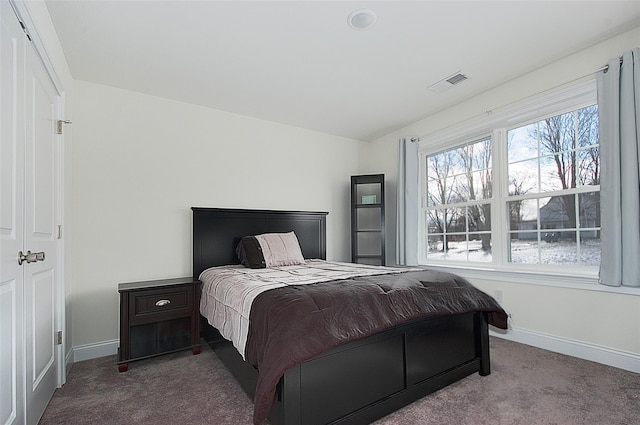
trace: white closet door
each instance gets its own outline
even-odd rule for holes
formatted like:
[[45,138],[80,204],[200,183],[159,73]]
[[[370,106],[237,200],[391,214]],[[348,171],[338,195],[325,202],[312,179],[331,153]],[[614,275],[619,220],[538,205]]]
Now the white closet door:
[[[57,188],[57,155],[55,125],[58,118],[59,96],[45,68],[22,29],[8,1],[0,1],[1,32],[0,37],[0,253],[1,260],[0,275],[0,424],[37,424],[56,387],[59,356],[56,346],[55,329],[57,283],[57,240],[55,235]],[[18,263],[19,252],[45,253],[42,261]]]
[[56,198],[57,171],[56,156],[57,146],[56,125],[58,114],[59,96],[44,66],[40,61],[31,43],[27,43],[26,49],[25,84],[25,224],[24,248],[34,253],[44,253],[44,260],[23,264],[24,278],[24,301],[26,384],[27,425],[37,424],[57,385],[57,340],[55,327],[57,280]]
[[23,267],[18,265],[18,252],[23,249],[24,231],[24,122],[23,84],[24,54],[26,37],[8,2],[1,0],[0,5],[0,253],[1,260],[0,267],[0,424],[23,424],[25,420],[24,391],[24,369],[23,296],[24,290]]

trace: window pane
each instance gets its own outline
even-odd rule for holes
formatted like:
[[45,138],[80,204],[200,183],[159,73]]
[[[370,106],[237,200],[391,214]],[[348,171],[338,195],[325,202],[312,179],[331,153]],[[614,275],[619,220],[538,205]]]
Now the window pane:
[[461,194],[460,194],[462,190],[460,186],[460,176],[456,176],[445,179],[445,195],[442,202],[447,204],[461,201]]
[[470,232],[481,231],[491,231],[491,206],[487,203],[488,204],[471,205],[468,207],[467,212],[468,228]]
[[427,206],[431,206],[440,205],[443,203],[444,195],[444,181],[431,179],[427,183]]
[[511,263],[530,264],[534,264],[539,263],[538,236],[538,232],[528,233],[521,232],[518,239],[509,239],[509,258]]
[[580,258],[581,264],[588,266],[599,266],[601,259],[601,250],[600,231],[597,230],[580,231]]
[[532,124],[528,125],[507,131],[508,155],[508,162],[511,163],[538,157],[538,144],[536,132],[536,124]]
[[[509,228],[510,231],[526,231],[537,230],[538,226],[537,220],[538,216],[538,199],[526,199],[528,200],[512,201],[507,203],[511,216]],[[546,200],[550,198],[542,198]]]
[[444,233],[445,228],[445,224],[444,217],[445,217],[444,210],[436,209],[438,210],[427,210],[427,225],[428,233]]
[[580,170],[579,168],[579,185],[585,186],[588,185],[600,185],[600,162],[599,147],[595,146],[578,152]]
[[472,200],[491,199],[492,197],[492,190],[491,175],[490,171],[485,170],[472,173],[471,178],[472,185],[473,191],[470,191],[471,197]]
[[568,154],[565,153],[551,156],[547,156],[540,158],[540,180],[541,192],[561,190],[570,187],[572,169],[568,164],[569,160],[567,158]]
[[579,204],[579,214],[580,228],[600,228],[600,192],[589,192],[589,193],[578,194]]
[[444,241],[444,236],[440,234],[440,235],[435,234],[428,236],[427,245],[427,257],[431,259],[438,255],[443,251]]
[[553,154],[558,152],[569,151],[575,148],[575,112],[568,113],[548,118],[540,121],[536,130],[539,139],[541,155],[549,154]]
[[598,131],[599,127],[598,120],[598,105],[593,105],[588,107],[578,110],[578,143],[579,147],[584,147],[596,145],[599,143],[599,136]]
[[445,210],[446,233],[462,232],[466,232],[466,208],[453,208]]
[[564,196],[557,196],[550,198],[543,198],[548,201],[541,205],[539,214],[540,218],[540,224],[542,229],[576,229],[575,204],[575,195],[566,195]]
[[508,165],[509,196],[525,194],[531,192],[539,192],[538,181],[538,158],[530,160],[513,163]]
[[444,254],[442,259],[450,261],[468,261],[467,252],[468,254],[466,236],[464,235],[457,234],[455,235],[446,235],[446,245]]
[[469,145],[468,150],[469,160],[471,165],[470,169],[473,171],[486,170],[491,169],[491,164],[492,148],[490,139],[486,139]]
[[491,233],[478,233],[469,235],[468,250],[468,255],[469,261],[482,262],[492,262],[491,239]]
[[545,238],[544,242],[540,242],[540,259],[542,264],[570,265],[577,264],[577,246],[575,232],[569,232],[561,231],[559,232],[554,232],[554,238]]
[[445,158],[443,153],[438,154],[427,156],[427,177],[430,179],[439,179],[446,176],[447,172],[445,168]]
[[453,150],[449,152],[448,160],[450,164],[450,175],[461,175],[465,174],[468,168],[468,157],[467,148],[468,147],[464,146]]

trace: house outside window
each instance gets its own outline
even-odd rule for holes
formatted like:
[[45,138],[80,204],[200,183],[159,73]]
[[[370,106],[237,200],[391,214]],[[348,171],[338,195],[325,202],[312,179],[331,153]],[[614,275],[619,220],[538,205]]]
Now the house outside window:
[[420,263],[439,265],[549,271],[562,269],[565,273],[572,270],[596,274],[600,261],[600,169],[598,130],[598,109],[595,100],[595,87],[586,86],[576,91],[502,111],[500,116],[488,119],[489,125],[480,123],[458,135],[445,138],[436,149],[421,148],[421,214]]

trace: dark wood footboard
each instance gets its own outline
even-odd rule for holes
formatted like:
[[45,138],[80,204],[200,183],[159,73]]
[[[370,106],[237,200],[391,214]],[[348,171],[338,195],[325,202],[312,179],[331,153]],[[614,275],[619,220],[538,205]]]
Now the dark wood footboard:
[[[484,313],[470,313],[461,315],[436,317],[414,322],[391,329],[364,339],[346,344],[288,369],[278,385],[276,399],[269,416],[272,425],[367,424],[475,372],[485,375],[490,374],[490,366],[487,317]],[[236,378],[248,395],[253,398],[258,371],[244,361],[231,343],[218,339],[211,343],[214,351]]]

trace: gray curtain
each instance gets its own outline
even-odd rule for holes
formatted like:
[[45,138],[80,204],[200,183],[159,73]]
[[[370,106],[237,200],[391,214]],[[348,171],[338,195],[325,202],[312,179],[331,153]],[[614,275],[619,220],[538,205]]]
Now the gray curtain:
[[597,73],[600,139],[601,173],[601,248],[600,283],[612,286],[640,287],[640,145],[639,141],[640,129],[640,49],[635,49],[609,61],[607,70]]
[[411,141],[410,137],[399,139],[399,155],[397,187],[396,263],[399,265],[417,265],[418,235],[418,143]]

